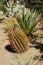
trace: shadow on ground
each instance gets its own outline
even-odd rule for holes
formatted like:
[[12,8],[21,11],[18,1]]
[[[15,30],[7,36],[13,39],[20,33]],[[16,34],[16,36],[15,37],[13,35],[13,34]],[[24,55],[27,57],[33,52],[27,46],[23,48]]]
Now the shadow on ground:
[[40,50],[40,53],[43,53],[43,44],[39,43],[35,41],[32,42],[33,46],[29,46],[31,47],[35,47],[35,48]]
[[13,48],[12,50],[11,45],[7,45],[6,44],[5,49],[10,52],[15,53],[15,51],[13,51]]
[[43,44],[39,43],[35,41],[32,42],[33,46],[29,46],[32,47],[33,47],[40,50],[39,52],[41,53],[40,60],[43,60]]
[[40,58],[40,60],[43,60],[43,53]]
[[[33,46],[29,46],[32,47],[33,47],[40,50],[41,56],[40,55],[40,60],[43,60],[43,53],[42,55],[43,51],[43,44],[39,43],[38,43],[35,41],[32,42]],[[16,53],[17,52],[13,51],[13,48],[12,50],[11,45],[6,45],[5,48],[6,50],[12,53]],[[35,59],[39,57],[38,55],[36,58],[35,56]]]

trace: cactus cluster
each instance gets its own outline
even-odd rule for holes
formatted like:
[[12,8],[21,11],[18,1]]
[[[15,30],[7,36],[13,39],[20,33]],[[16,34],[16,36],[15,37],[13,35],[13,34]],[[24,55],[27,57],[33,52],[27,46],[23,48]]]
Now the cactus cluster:
[[9,35],[9,40],[10,38],[11,45],[13,49],[13,51],[20,52],[21,52],[21,53],[26,51],[28,49],[28,45],[29,41],[26,35],[21,29],[22,28],[17,27],[19,26],[14,26],[14,28],[11,28],[13,29],[8,32],[11,33],[7,35]]

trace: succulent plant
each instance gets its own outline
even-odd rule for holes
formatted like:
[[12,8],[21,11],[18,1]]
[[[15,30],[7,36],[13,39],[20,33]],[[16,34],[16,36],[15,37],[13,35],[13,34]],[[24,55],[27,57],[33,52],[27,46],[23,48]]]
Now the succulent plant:
[[7,24],[5,28],[5,31],[8,31],[9,30],[11,26],[16,25],[18,25],[20,27],[18,23],[18,20],[16,18],[10,17],[8,20]]
[[25,9],[23,8],[20,15],[19,12],[16,16],[19,21],[19,25],[20,25],[22,29],[25,29],[23,30],[27,33],[25,34],[29,34],[32,33],[35,29],[36,26],[40,20],[41,16],[41,14],[39,15],[36,11],[36,9],[33,13],[32,9],[30,12],[30,9],[26,8]]
[[28,48],[29,41],[26,35],[21,29],[20,27],[19,29],[19,27],[15,25],[15,26],[10,28],[8,32],[9,37],[11,44],[12,47],[14,51],[19,52],[25,52]]
[[8,31],[8,34],[11,45],[12,49],[17,52],[25,52],[28,48],[29,40],[24,32],[20,27],[16,19],[17,18],[10,18],[10,19],[5,29]]

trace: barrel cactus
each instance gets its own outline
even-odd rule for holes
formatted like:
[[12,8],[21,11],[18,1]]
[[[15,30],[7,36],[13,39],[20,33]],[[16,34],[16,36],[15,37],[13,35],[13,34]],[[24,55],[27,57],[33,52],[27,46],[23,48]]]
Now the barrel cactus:
[[[22,53],[22,52],[25,52],[28,49],[29,40],[24,32],[19,26],[15,20],[15,19],[12,18],[12,19],[9,20],[14,22],[12,23],[13,25],[10,25],[10,27],[8,25],[9,29],[8,29],[8,36],[9,36],[9,40],[10,40],[11,46],[12,47],[13,51],[19,52],[20,53],[21,52]],[[15,22],[14,21],[15,21]],[[9,22],[8,22],[9,23]],[[10,23],[11,23],[11,22]]]

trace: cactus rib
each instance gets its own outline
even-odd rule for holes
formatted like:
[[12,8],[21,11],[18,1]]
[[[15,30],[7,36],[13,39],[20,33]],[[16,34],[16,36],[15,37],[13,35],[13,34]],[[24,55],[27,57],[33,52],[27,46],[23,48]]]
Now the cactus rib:
[[19,49],[21,52],[25,51],[24,47],[23,50],[20,45],[20,43],[21,43],[19,39],[15,33],[13,33],[13,36],[17,39],[15,40],[19,43],[17,45]]

